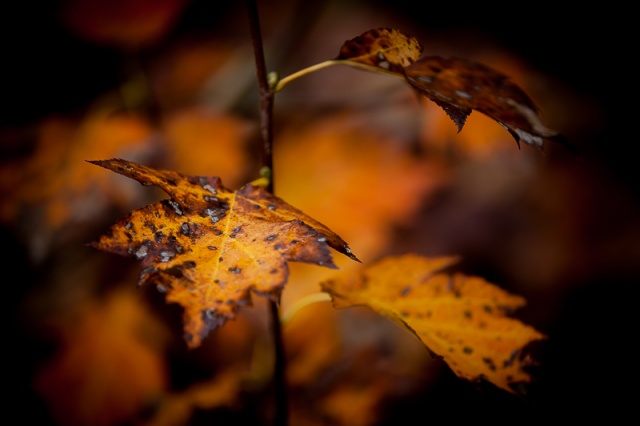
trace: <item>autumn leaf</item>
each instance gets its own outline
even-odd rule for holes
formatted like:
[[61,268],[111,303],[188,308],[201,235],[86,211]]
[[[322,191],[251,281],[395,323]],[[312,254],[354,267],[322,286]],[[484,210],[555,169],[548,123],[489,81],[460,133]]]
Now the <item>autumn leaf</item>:
[[396,29],[381,27],[366,32],[344,43],[336,59],[327,61],[294,74],[279,81],[275,88],[277,92],[291,80],[307,73],[329,66],[341,64],[376,72],[381,72],[401,77],[416,91],[441,107],[461,131],[468,116],[475,110],[495,120],[511,134],[519,147],[521,140],[542,150],[544,139],[557,141],[574,150],[562,134],[545,126],[540,119],[537,108],[525,92],[505,75],[483,64],[459,58],[446,59],[439,56],[429,56],[420,58],[423,48],[418,40]]
[[360,273],[347,277],[340,277],[320,283],[323,290],[331,294],[334,307],[341,308],[362,305],[388,317],[416,335],[432,353],[442,358],[457,376],[469,380],[485,379],[502,389],[514,393],[513,384],[530,382],[531,376],[524,370],[529,361],[521,358],[522,349],[531,342],[545,338],[544,334],[505,315],[527,303],[522,297],[512,295],[479,277],[440,271],[456,262],[456,257],[428,258],[412,254],[402,256],[393,256],[385,258]]
[[472,110],[476,110],[492,118],[509,131],[519,145],[519,140],[542,149],[544,139],[551,139],[566,143],[565,137],[543,125],[538,115],[537,107],[521,88],[510,81],[508,77],[489,67],[479,63],[459,58],[443,58],[439,56],[428,56],[420,59],[404,69],[406,79],[412,87],[442,108],[461,131]]
[[347,244],[336,234],[325,226],[262,188],[248,184],[234,192],[224,187],[218,177],[190,176],[167,170],[157,170],[119,158],[90,162],[136,180],[146,186],[157,186],[167,193],[170,198],[134,211],[120,220],[104,235],[89,246],[142,261],[142,271],[139,278],[140,285],[153,281],[161,291],[166,291],[166,300],[180,304],[184,309],[184,324],[185,338],[190,348],[198,347],[209,331],[234,318],[237,310],[242,306],[251,304],[250,293],[254,292],[278,302],[288,277],[287,261],[299,261],[336,269],[329,248],[334,249],[357,261]]
[[368,31],[344,43],[341,48],[337,59],[341,60],[383,69],[384,70],[401,74],[404,67],[408,66],[418,59],[423,49],[422,45],[413,37],[411,37],[397,30],[383,27]]

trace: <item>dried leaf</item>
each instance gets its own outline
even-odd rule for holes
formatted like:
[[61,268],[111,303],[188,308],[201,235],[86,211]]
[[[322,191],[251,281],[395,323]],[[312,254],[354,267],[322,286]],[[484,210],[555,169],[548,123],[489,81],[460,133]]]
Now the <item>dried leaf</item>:
[[345,42],[342,46],[337,59],[354,62],[396,73],[402,73],[403,68],[408,66],[418,59],[423,49],[422,45],[413,37],[408,36],[397,30],[383,27],[371,30]]
[[158,202],[135,211],[118,221],[109,232],[90,245],[99,249],[140,260],[143,268],[138,283],[143,284],[152,281],[162,290],[167,292],[166,301],[179,303],[184,309],[184,323],[185,339],[191,348],[197,347],[210,330],[233,318],[240,307],[251,303],[250,295],[251,291],[278,301],[288,277],[287,261],[297,261],[335,268],[329,246],[357,261],[346,243],[336,234],[323,225],[262,188],[248,184],[234,192],[225,188],[218,177],[190,176],[167,170],[158,170],[120,159],[90,162],[136,180],[146,186],[155,185],[170,195],[171,199]]
[[479,277],[445,273],[440,270],[455,263],[456,257],[427,258],[412,254],[407,255],[386,258],[350,278],[341,277],[320,283],[323,290],[331,294],[334,306],[338,308],[363,305],[393,320],[417,336],[431,352],[442,358],[457,376],[470,380],[485,379],[506,391],[515,393],[512,384],[530,382],[530,375],[524,370],[528,361],[520,357],[523,347],[533,341],[543,339],[544,335],[533,328],[505,316],[511,311],[526,304],[522,297],[512,295]]
[[439,56],[428,56],[418,60],[404,69],[406,79],[411,86],[443,109],[461,131],[472,110],[476,110],[492,118],[509,131],[519,145],[519,140],[542,149],[544,138],[566,143],[564,136],[544,126],[538,115],[537,107],[519,86],[510,81],[508,77],[499,72],[480,63],[458,58],[443,58]]

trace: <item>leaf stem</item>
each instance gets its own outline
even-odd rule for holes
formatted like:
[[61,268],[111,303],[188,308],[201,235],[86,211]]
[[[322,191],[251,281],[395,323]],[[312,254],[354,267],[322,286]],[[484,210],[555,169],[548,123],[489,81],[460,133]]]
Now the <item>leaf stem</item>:
[[294,80],[301,77],[309,74],[318,70],[332,66],[342,62],[337,60],[328,60],[303,69],[296,72],[278,81],[274,89],[274,92],[277,92],[283,89],[285,85]]
[[[258,10],[256,0],[246,0],[256,66],[256,71],[260,94],[260,125],[262,140],[262,160],[261,175],[268,178],[265,189],[274,194],[273,163],[273,112],[275,91],[269,81],[265,62],[262,36]],[[287,388],[285,378],[285,365],[284,346],[279,311],[279,302],[269,299],[271,326],[275,356],[273,379],[275,402],[274,426],[288,426],[288,409]]]
[[404,77],[403,75],[396,72],[390,71],[383,68],[370,65],[354,61],[344,60],[332,59],[308,67],[298,71],[283,78],[278,81],[273,90],[275,92],[281,91],[286,85],[294,80],[316,71],[336,65],[343,65],[376,73],[382,73],[392,75],[398,77]]
[[317,293],[313,293],[301,298],[291,305],[283,314],[281,318],[282,325],[288,323],[294,315],[307,306],[314,303],[332,301],[330,294],[322,291]]

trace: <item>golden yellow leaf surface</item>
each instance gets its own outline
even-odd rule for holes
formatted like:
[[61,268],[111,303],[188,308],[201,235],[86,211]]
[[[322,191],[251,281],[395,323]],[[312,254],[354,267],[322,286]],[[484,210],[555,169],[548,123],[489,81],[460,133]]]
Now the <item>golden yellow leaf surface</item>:
[[402,73],[403,68],[408,66],[418,59],[423,49],[422,45],[413,37],[407,35],[398,30],[383,27],[368,31],[354,38],[347,41],[342,45],[337,60],[347,60],[397,73]]
[[325,226],[262,188],[248,184],[234,192],[224,187],[218,177],[190,176],[167,170],[159,170],[122,159],[113,159],[90,162],[136,180],[146,186],[157,186],[167,193],[170,198],[133,211],[113,225],[109,232],[90,244],[95,248],[140,260],[142,270],[139,280],[140,285],[153,281],[160,291],[166,291],[166,301],[180,304],[184,309],[184,325],[185,339],[191,348],[197,347],[209,331],[234,318],[240,306],[251,304],[251,291],[278,301],[288,277],[287,261],[299,261],[336,269],[330,251],[330,247],[357,261],[349,247],[340,237]]
[[531,377],[525,370],[528,361],[520,357],[523,347],[532,342],[546,337],[533,328],[505,315],[526,303],[524,298],[511,294],[479,277],[439,271],[457,262],[455,257],[428,258],[412,254],[385,258],[358,274],[325,281],[321,285],[324,291],[330,293],[335,307],[365,306],[393,320],[417,336],[431,352],[442,358],[457,376],[470,380],[484,379],[509,392],[515,392],[510,385],[530,381]]

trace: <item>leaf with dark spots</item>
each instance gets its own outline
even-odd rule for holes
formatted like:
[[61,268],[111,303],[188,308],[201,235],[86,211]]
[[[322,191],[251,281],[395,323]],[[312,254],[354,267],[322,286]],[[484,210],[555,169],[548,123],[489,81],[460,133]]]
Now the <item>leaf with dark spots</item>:
[[[184,331],[189,347],[197,347],[210,330],[234,318],[239,307],[250,304],[250,296],[252,292],[278,301],[288,278],[288,261],[297,261],[335,268],[330,247],[357,261],[348,246],[340,237],[325,226],[263,189],[249,184],[234,192],[225,188],[218,177],[187,176],[173,171],[155,169],[121,159],[90,162],[134,179],[146,186],[153,185],[162,188],[171,198],[138,209],[121,219],[96,241],[88,245],[101,250],[136,259],[141,262],[140,286],[150,282],[166,290],[166,301],[180,304],[184,310]],[[214,211],[218,222],[213,224],[208,211]]]
[[522,141],[541,149],[545,139],[566,143],[566,138],[554,130],[547,128],[540,119],[537,108],[524,91],[503,74],[483,64],[459,58],[443,58],[439,56],[428,56],[419,59],[404,69],[405,79],[415,90],[440,106],[454,122],[460,132],[469,114],[475,110],[493,119],[509,131],[518,144]]
[[371,30],[345,42],[341,48],[337,60],[345,61],[391,72],[401,74],[404,67],[408,66],[418,59],[423,49],[422,45],[416,39],[397,30],[383,27]]
[[321,283],[322,289],[330,294],[335,307],[367,306],[374,311],[389,318],[416,336],[431,353],[444,360],[457,376],[473,381],[482,378],[507,391],[515,393],[513,384],[530,382],[530,375],[525,370],[528,361],[521,358],[524,347],[534,341],[544,339],[544,335],[533,328],[504,315],[508,311],[522,306],[526,303],[522,297],[511,294],[479,277],[444,272],[444,268],[451,267],[458,259],[454,257],[429,258],[411,254],[388,257],[348,278],[343,276]]

